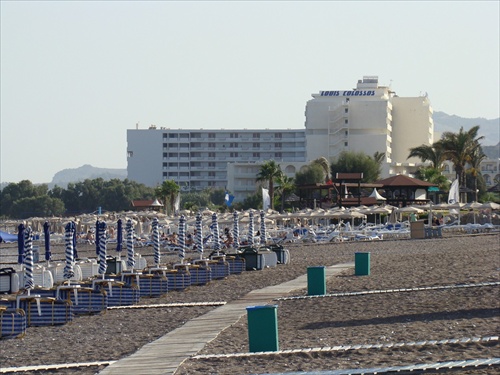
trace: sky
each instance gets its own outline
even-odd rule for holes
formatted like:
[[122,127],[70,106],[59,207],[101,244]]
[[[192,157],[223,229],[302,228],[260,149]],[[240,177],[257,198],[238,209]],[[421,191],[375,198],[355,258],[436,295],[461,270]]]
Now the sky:
[[87,164],[102,168],[126,168],[127,129],[145,129],[152,125],[176,129],[287,129],[303,129],[305,104],[318,91],[352,89],[363,76],[377,75],[380,84],[390,86],[400,96],[418,96],[427,93],[434,110],[469,118],[482,117],[492,119],[499,117],[499,34],[499,1],[493,1],[288,1],[1,1],[0,106],[0,181],[48,183],[58,171]]

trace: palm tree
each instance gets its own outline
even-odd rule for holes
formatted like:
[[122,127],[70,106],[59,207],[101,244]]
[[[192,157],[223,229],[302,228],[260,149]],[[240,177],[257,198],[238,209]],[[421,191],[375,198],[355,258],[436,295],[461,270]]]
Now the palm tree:
[[476,147],[470,157],[468,164],[469,168],[466,171],[466,173],[469,173],[473,179],[474,183],[474,201],[478,201],[478,189],[477,185],[478,177],[481,176],[480,167],[481,162],[487,158],[483,151],[481,147]]
[[294,177],[290,177],[286,176],[283,172],[283,174],[275,180],[278,186],[278,189],[281,194],[281,212],[285,211],[284,210],[285,197],[295,189]]
[[483,136],[478,137],[479,126],[475,126],[465,132],[461,126],[459,133],[447,132],[443,132],[441,140],[437,141],[438,147],[442,147],[445,159],[453,162],[455,167],[457,177],[459,181],[459,186],[465,186],[465,167],[467,163],[469,163],[476,149],[480,146],[479,141],[485,138]]
[[416,157],[420,158],[423,162],[430,161],[432,168],[436,169],[441,171],[442,167],[442,164],[445,159],[444,152],[439,143],[435,143],[431,146],[423,144],[414,148],[410,148],[410,152],[407,158],[408,159],[412,157]]
[[155,191],[155,195],[161,199],[164,198],[165,206],[166,214],[167,212],[167,197],[170,204],[171,213],[174,214],[174,208],[175,200],[180,190],[180,186],[173,180],[165,180],[160,186],[156,187]]
[[261,166],[256,179],[257,182],[268,182],[269,193],[270,199],[270,208],[274,210],[274,182],[277,178],[281,177],[283,173],[280,166],[274,160],[270,160],[264,162]]
[[325,175],[325,182],[329,180],[330,170],[330,164],[328,160],[324,157],[320,157],[312,161],[311,164],[316,164],[320,166],[324,171]]

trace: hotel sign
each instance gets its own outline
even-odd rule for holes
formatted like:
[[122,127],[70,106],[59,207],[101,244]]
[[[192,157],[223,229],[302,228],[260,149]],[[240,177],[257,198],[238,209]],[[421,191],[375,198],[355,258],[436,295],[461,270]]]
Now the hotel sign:
[[374,96],[376,91],[372,90],[352,90],[350,91],[320,91],[320,96]]

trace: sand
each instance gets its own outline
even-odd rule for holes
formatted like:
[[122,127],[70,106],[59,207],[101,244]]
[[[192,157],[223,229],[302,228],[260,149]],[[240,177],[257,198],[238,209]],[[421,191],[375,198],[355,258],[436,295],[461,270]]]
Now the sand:
[[[329,348],[343,345],[405,343],[416,341],[498,336],[500,319],[499,286],[470,287],[350,296],[296,299],[271,301],[277,305],[280,349]],[[370,276],[354,276],[354,269],[327,281],[327,293],[331,293],[468,284],[500,281],[499,234],[488,235],[460,236],[438,239],[360,242],[328,244],[289,244],[291,264],[258,271],[247,271],[240,275],[231,275],[223,280],[215,280],[204,286],[192,286],[184,291],[170,292],[160,298],[141,298],[140,304],[178,302],[229,301],[239,298],[252,290],[282,283],[304,274],[309,266],[326,266],[354,261],[355,252],[370,252]],[[183,307],[179,308],[112,310],[97,315],[77,317],[72,323],[53,327],[30,327],[23,339],[1,340],[0,367],[114,360],[131,354],[144,345],[215,307]],[[500,357],[498,341],[489,342],[395,347],[379,349],[329,350],[313,353],[304,352],[291,354],[253,355],[223,358],[187,359],[176,374],[249,374],[394,366],[450,360]],[[248,353],[248,330],[246,315],[207,345],[199,354],[219,354]],[[35,373],[93,374],[99,371],[97,367]],[[92,256],[94,248],[79,247],[80,256]],[[151,247],[137,249],[152,263]],[[470,373],[499,373],[497,369],[477,370]],[[292,296],[307,296],[307,290],[293,291]],[[164,262],[177,261],[176,257],[164,257]],[[53,251],[55,257],[64,252],[63,248]]]

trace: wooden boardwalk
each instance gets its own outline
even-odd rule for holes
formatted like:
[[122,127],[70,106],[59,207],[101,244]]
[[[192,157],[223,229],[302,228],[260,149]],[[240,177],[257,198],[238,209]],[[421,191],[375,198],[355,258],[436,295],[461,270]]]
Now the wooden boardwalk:
[[[197,354],[209,342],[216,338],[220,332],[237,322],[246,312],[246,307],[268,304],[274,299],[281,297],[294,290],[307,288],[307,275],[304,275],[285,283],[253,291],[238,300],[232,301],[190,321],[153,342],[147,344],[135,353],[113,363],[99,373],[104,375],[117,374],[115,375],[139,374],[143,375],[174,374],[177,369],[186,359]],[[354,263],[345,263],[324,268],[326,278],[339,274],[346,270],[354,267]]]

